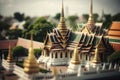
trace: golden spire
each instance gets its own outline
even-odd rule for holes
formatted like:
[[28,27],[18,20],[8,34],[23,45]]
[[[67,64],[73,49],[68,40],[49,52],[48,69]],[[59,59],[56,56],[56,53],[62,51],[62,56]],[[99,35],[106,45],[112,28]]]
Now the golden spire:
[[75,48],[74,51],[72,58],[72,59],[71,63],[74,64],[80,64],[80,61],[77,48]]
[[7,62],[11,63],[12,61],[13,63],[13,57],[11,51],[11,47],[9,42],[9,52],[8,53]]
[[96,46],[95,54],[92,62],[95,63],[100,63],[101,62],[100,59],[98,46]]
[[29,74],[38,73],[39,71],[39,66],[35,58],[33,48],[33,36],[31,32],[31,38],[29,52],[28,57],[25,59],[24,64],[24,72]]
[[61,14],[60,21],[58,25],[58,29],[67,29],[66,25],[65,25],[64,12],[64,7],[63,0],[62,1],[62,9]]
[[55,77],[57,75],[57,71],[56,67],[53,67],[52,69],[52,73]]
[[94,21],[93,14],[93,1],[91,0],[90,8],[90,12],[89,17],[87,24],[90,25],[94,25]]

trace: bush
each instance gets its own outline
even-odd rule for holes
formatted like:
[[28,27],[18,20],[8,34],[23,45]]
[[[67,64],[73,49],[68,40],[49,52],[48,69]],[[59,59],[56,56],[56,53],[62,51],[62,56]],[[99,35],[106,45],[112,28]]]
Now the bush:
[[24,68],[23,63],[23,61],[18,61],[17,60],[16,65],[22,68]]
[[109,61],[115,63],[119,63],[120,65],[120,49],[119,51],[115,51],[113,54],[108,57]]
[[37,59],[41,54],[42,50],[41,48],[39,49],[34,49],[34,54]]
[[40,72],[42,73],[46,73],[51,71],[45,70],[47,69],[40,68]]
[[13,48],[13,57],[17,59],[18,62],[18,58],[21,57],[27,56],[27,49],[23,48],[25,47],[19,46],[15,46],[17,47]]
[[8,49],[2,49],[1,48],[0,53],[2,53],[2,54],[0,54],[1,57],[2,55],[3,54],[4,54],[4,59],[7,59],[8,53]]

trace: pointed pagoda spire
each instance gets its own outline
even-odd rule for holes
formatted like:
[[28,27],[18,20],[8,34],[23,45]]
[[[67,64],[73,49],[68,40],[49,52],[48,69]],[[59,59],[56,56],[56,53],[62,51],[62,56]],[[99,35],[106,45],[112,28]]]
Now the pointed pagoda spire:
[[57,75],[57,71],[56,67],[53,67],[52,69],[52,73],[55,77]]
[[80,61],[77,48],[75,48],[74,51],[72,58],[72,59],[71,63],[74,64],[80,64]]
[[11,46],[9,42],[9,50],[7,60],[8,64],[9,63],[13,62],[13,58],[11,50]]
[[66,25],[65,25],[64,12],[64,7],[63,0],[62,1],[62,9],[61,14],[60,21],[58,25],[58,29],[67,29]]
[[97,44],[95,51],[95,54],[92,62],[96,64],[101,62],[100,59],[98,46]]
[[102,16],[101,17],[102,21],[105,21],[105,18],[104,9],[102,9]]
[[39,66],[36,60],[34,55],[33,44],[33,36],[31,32],[31,38],[30,45],[29,52],[28,56],[24,62],[24,72],[29,74],[38,73],[39,71]]
[[94,25],[94,21],[93,12],[93,1],[91,0],[90,6],[90,10],[89,17],[87,24],[90,25]]

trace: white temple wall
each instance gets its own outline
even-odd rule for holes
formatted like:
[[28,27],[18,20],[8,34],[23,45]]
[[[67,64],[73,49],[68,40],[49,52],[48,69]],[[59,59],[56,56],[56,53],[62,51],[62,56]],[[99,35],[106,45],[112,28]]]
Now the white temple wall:
[[55,65],[63,65],[68,64],[71,59],[71,51],[51,51],[49,57],[50,57],[50,61],[49,59],[48,64]]

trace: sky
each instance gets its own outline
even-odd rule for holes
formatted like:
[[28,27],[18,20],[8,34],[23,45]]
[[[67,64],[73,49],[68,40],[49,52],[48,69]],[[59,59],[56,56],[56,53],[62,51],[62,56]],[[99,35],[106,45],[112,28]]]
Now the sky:
[[[34,16],[42,16],[49,15],[53,16],[57,13],[61,11],[61,4],[62,0],[0,0],[0,14],[2,14],[4,16],[14,16],[12,15],[16,12],[25,13],[25,15]],[[79,15],[87,13],[87,14],[89,13],[90,1],[91,0],[63,0],[64,2],[65,15],[72,15],[76,14]],[[119,12],[120,12],[120,0],[93,0],[93,12],[96,13],[97,13],[101,15],[102,14],[102,10],[104,10],[104,13],[107,14],[111,14],[113,15]]]

